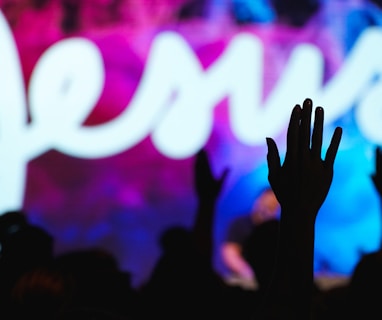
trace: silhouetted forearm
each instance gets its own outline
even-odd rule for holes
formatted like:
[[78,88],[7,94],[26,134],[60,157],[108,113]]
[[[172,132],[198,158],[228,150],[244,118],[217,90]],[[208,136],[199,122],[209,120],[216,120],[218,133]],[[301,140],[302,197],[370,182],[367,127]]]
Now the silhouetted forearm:
[[210,199],[199,199],[197,210],[196,219],[193,230],[193,235],[194,243],[198,252],[204,256],[212,261],[213,245],[213,230],[215,211],[216,200]]
[[[266,296],[261,314],[261,319],[310,319],[311,305],[311,301],[313,285],[314,231],[314,221],[309,221],[308,217],[315,216],[310,214],[292,212],[282,209],[279,239],[279,243],[275,268],[273,278]],[[300,217],[303,216],[308,218],[304,220],[295,221],[294,217]]]

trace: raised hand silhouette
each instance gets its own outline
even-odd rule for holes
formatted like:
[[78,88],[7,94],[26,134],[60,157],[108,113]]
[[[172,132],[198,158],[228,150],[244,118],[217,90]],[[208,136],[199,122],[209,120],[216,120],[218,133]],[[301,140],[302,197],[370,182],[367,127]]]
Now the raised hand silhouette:
[[268,153],[267,157],[269,173],[268,177],[271,186],[281,206],[280,231],[277,258],[274,274],[260,317],[262,319],[309,319],[311,312],[311,304],[313,285],[314,230],[316,217],[329,191],[333,177],[333,169],[334,163],[342,135],[342,128],[337,127],[333,134],[324,159],[321,158],[323,135],[324,109],[318,106],[315,110],[315,117],[312,135],[311,131],[312,99],[306,99],[302,107],[296,104],[291,114],[287,135],[287,145],[285,158],[282,166],[277,146],[273,138],[267,138]]
[[269,181],[282,208],[286,207],[292,211],[292,216],[282,217],[285,218],[294,218],[297,212],[303,212],[302,216],[296,216],[297,219],[315,218],[328,193],[333,177],[333,166],[342,133],[342,129],[338,127],[335,130],[324,160],[321,160],[324,113],[324,109],[318,106],[315,110],[315,118],[312,137],[311,136],[311,130],[312,100],[305,99],[302,110],[299,104],[295,106],[292,112],[288,129],[287,138],[287,147],[285,159],[281,167],[279,153],[275,141],[267,137],[268,153],[267,157],[269,172]]
[[216,178],[213,173],[208,155],[206,150],[201,149],[196,155],[194,166],[194,180],[195,190],[197,194],[199,200],[216,200],[220,193],[227,176],[229,172],[229,169],[225,169],[222,173],[220,177]]
[[193,230],[193,236],[195,245],[199,252],[210,259],[212,258],[213,244],[212,245],[213,239],[212,233],[216,206],[216,203],[221,192],[225,181],[229,173],[229,169],[227,167],[218,178],[215,177],[212,171],[211,163],[206,150],[202,149],[196,154],[194,165],[194,187],[198,200],[198,206],[195,224]]
[[170,319],[193,319],[201,314],[207,318],[217,317],[221,320],[226,306],[225,302],[227,286],[215,270],[213,264],[213,229],[215,213],[215,206],[229,170],[224,170],[221,176],[215,179],[206,150],[202,150],[196,154],[193,170],[194,178],[194,189],[197,199],[197,208],[194,225],[189,229],[177,226],[166,229],[161,238],[162,254],[154,269],[149,282],[144,289],[145,300],[148,306],[145,311],[147,318],[159,317]]

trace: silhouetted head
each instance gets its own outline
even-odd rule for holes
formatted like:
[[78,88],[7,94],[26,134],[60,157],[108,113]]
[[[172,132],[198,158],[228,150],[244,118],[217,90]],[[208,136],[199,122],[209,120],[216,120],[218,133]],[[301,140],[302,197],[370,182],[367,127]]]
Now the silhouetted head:
[[160,245],[162,249],[166,252],[175,252],[184,250],[186,248],[190,248],[191,242],[191,236],[190,231],[183,227],[173,227],[166,229],[163,233],[160,238]]
[[27,226],[28,224],[27,218],[24,211],[20,210],[17,210],[13,211],[8,211],[1,215],[0,216],[0,242],[5,238],[14,233]]
[[[81,249],[61,254],[55,258],[55,267],[63,273],[67,277],[72,277],[76,289],[73,298],[75,308],[72,314],[74,318],[70,319],[79,319],[78,317],[83,314],[84,319],[97,319],[110,313],[127,315],[133,312],[135,300],[135,294],[131,284],[131,279],[130,274],[119,269],[116,258],[109,252],[101,248],[90,248],[88,249]],[[89,314],[82,312],[89,311]]]
[[59,311],[70,305],[72,294],[74,289],[72,279],[63,274],[57,270],[47,267],[42,267],[33,269],[23,274],[16,282],[11,292],[10,314],[12,319],[35,319],[46,320],[55,319]]
[[2,243],[1,258],[1,263],[11,264],[15,264],[15,268],[19,268],[24,267],[44,264],[49,262],[53,257],[53,251],[54,239],[50,234],[40,227],[31,225],[27,225],[19,229],[15,232],[3,239]]
[[365,254],[360,260],[354,270],[349,284],[348,295],[348,307],[352,315],[366,319],[370,319],[381,314],[382,290],[382,252],[380,251]]
[[266,188],[261,191],[259,195],[255,200],[252,209],[251,214],[252,220],[256,226],[269,220],[274,219],[279,217],[280,211],[280,205],[272,189],[270,188]]
[[86,274],[89,270],[96,271],[113,271],[118,270],[118,264],[115,257],[109,252],[101,248],[95,248],[80,249],[67,252],[60,255],[56,257],[56,262],[59,267],[64,270],[71,272],[81,273],[85,272]]

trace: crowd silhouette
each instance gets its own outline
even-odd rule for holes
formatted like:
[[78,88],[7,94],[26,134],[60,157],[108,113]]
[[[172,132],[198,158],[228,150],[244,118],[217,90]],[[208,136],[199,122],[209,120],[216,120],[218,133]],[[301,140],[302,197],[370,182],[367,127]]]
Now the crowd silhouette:
[[[28,220],[28,213],[21,210],[0,214],[0,317],[11,320],[26,319],[58,320],[79,319],[111,320],[186,319],[236,319],[240,320],[305,319],[309,320],[359,318],[372,319],[381,318],[380,302],[382,298],[382,238],[379,250],[363,254],[347,283],[325,291],[315,284],[313,268],[316,219],[330,189],[334,173],[334,164],[341,140],[342,128],[336,126],[326,153],[322,159],[324,107],[313,107],[313,101],[309,98],[293,108],[288,126],[285,158],[282,162],[276,142],[270,137],[266,138],[267,148],[268,180],[281,208],[280,217],[270,219],[252,228],[242,245],[241,252],[259,283],[258,289],[249,289],[228,282],[214,269],[214,229],[217,203],[230,172],[227,167],[218,178],[213,174],[207,149],[200,150],[195,156],[194,171],[194,192],[198,201],[192,228],[174,225],[165,230],[158,240],[161,250],[161,254],[147,282],[143,286],[133,287],[130,272],[121,269],[115,256],[103,248],[94,247],[58,254],[54,253],[54,237]],[[271,1],[281,22],[295,27],[304,25],[319,8],[316,1],[305,1],[309,10],[304,10],[305,14],[290,16],[288,3],[304,3],[300,2]],[[78,13],[83,9],[78,1],[63,0],[64,13],[58,29],[67,35],[86,28]],[[205,15],[205,1],[183,1],[176,18],[165,14],[156,18],[159,22]],[[375,150],[375,171],[370,177],[380,198],[382,198],[382,149],[377,146]],[[116,19],[117,10],[112,6],[102,21],[106,24]],[[143,28],[145,20],[143,16],[135,23]],[[62,36],[55,33],[48,42],[53,41]],[[17,29],[17,18],[12,28]],[[236,17],[239,24],[244,22]]]
[[[207,151],[202,149],[195,157],[194,172],[194,190],[198,200],[195,221],[191,229],[175,226],[168,228],[158,240],[163,251],[148,282],[143,287],[133,288],[129,273],[121,270],[112,254],[101,248],[85,249],[54,255],[52,248],[54,239],[45,231],[29,222],[24,211],[8,212],[0,217],[1,238],[0,281],[2,314],[8,319],[24,319],[30,317],[41,319],[148,319],[155,317],[170,319],[194,319],[198,317],[213,319],[310,319],[329,312],[324,297],[314,283],[313,268],[314,228],[316,216],[329,190],[333,175],[334,162],[341,138],[342,128],[336,128],[324,159],[321,158],[324,110],[320,107],[316,108],[312,135],[311,130],[312,101],[306,98],[302,107],[298,104],[293,108],[287,134],[287,148],[284,163],[280,165],[280,156],[274,139],[267,138],[268,154],[269,182],[281,206],[281,219],[271,219],[254,230],[243,249],[243,253],[258,276],[260,284],[259,290],[250,290],[229,284],[213,269],[213,229],[217,202],[229,172],[226,168],[218,179],[213,175]],[[352,305],[362,311],[366,303],[372,307],[374,299],[367,299],[364,277],[371,274],[370,268],[375,271],[374,284],[377,278],[379,254],[372,254],[360,262],[349,287],[349,301],[358,301]],[[376,172],[373,177],[377,190],[380,185],[381,165],[381,155],[380,150],[377,154]]]
[[[23,319],[27,318],[50,319],[148,319],[155,317],[170,319],[194,319],[198,317],[213,319],[330,319],[357,317],[372,319],[379,313],[380,289],[382,282],[382,253],[381,249],[363,255],[347,283],[323,291],[314,281],[313,264],[316,218],[330,188],[334,172],[334,164],[342,133],[341,126],[335,129],[325,156],[321,158],[323,134],[324,110],[321,106],[314,109],[314,122],[312,127],[313,102],[307,98],[302,106],[296,105],[292,111],[287,133],[287,147],[283,164],[276,143],[272,138],[267,138],[269,183],[281,207],[280,217],[269,219],[253,229],[243,245],[242,252],[259,281],[259,287],[254,290],[226,282],[213,267],[213,228],[215,221],[216,205],[230,170],[226,168],[218,178],[214,177],[207,150],[200,150],[195,157],[194,170],[194,190],[198,201],[194,224],[190,229],[174,225],[165,230],[158,240],[162,252],[148,281],[141,287],[132,287],[130,273],[121,270],[115,257],[105,249],[95,247],[58,254],[54,254],[54,238],[47,232],[29,221],[26,212],[20,211],[7,212],[0,216],[0,305],[3,319]],[[379,196],[382,197],[382,148],[375,147],[375,170],[370,177]]]

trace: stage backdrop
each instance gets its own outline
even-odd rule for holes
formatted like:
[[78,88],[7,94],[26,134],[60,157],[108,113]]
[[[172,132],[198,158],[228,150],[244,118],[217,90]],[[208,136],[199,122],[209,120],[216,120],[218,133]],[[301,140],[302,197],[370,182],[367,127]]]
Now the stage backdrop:
[[105,248],[116,256],[122,269],[132,273],[135,286],[145,282],[160,254],[158,239],[163,231],[170,226],[192,227],[195,217],[196,199],[193,187],[193,166],[195,153],[201,148],[206,148],[217,176],[227,167],[230,172],[218,205],[215,222],[215,263],[217,271],[225,273],[218,250],[228,225],[235,216],[248,213],[257,192],[267,184],[265,137],[274,137],[284,155],[286,126],[293,106],[308,97],[325,108],[324,153],[335,126],[343,126],[343,137],[336,160],[333,185],[317,219],[315,266],[316,272],[327,272],[349,275],[362,254],[378,248],[381,236],[379,199],[369,176],[374,171],[374,148],[382,144],[382,84],[380,78],[382,70],[382,30],[379,26],[380,8],[362,2],[352,7],[344,1],[323,1],[313,13],[307,13],[303,24],[285,23],[266,1],[259,1],[257,7],[243,1],[138,0],[134,1],[53,1],[9,1],[1,7],[0,28],[0,213],[16,209],[25,209],[30,221],[43,227],[54,236],[56,253],[95,246]]

